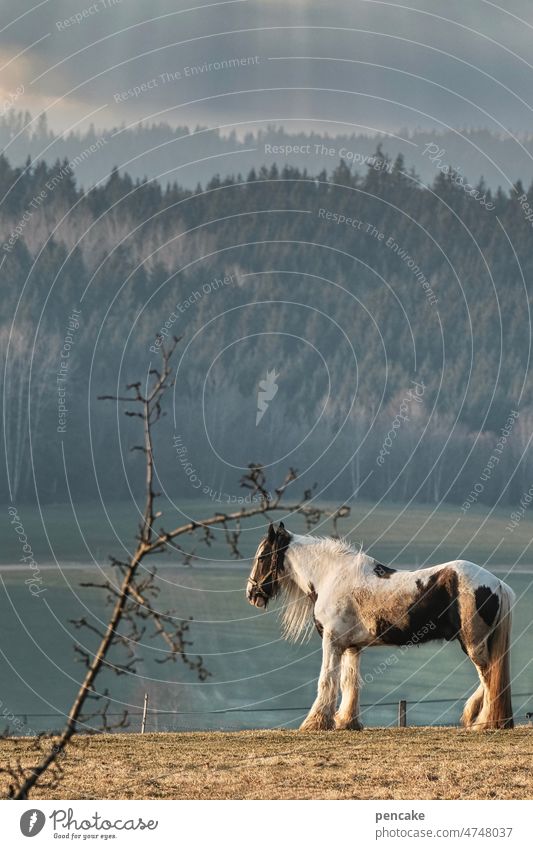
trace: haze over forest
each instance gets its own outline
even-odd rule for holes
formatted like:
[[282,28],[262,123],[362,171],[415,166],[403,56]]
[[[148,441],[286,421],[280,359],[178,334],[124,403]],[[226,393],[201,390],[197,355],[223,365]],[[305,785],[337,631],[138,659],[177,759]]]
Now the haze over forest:
[[504,134],[484,129],[443,129],[401,128],[392,133],[376,133],[341,130],[333,121],[329,131],[298,126],[296,121],[248,129],[219,130],[203,126],[172,125],[165,121],[142,121],[130,127],[121,123],[103,130],[93,126],[61,134],[50,127],[45,112],[38,118],[13,107],[0,115],[0,147],[13,165],[23,165],[29,160],[43,160],[51,165],[58,160],[75,161],[76,181],[87,189],[104,179],[119,162],[120,172],[129,174],[133,179],[157,179],[164,185],[175,180],[189,189],[205,183],[215,174],[245,174],[253,167],[287,164],[316,175],[324,168],[330,172],[343,160],[352,170],[364,175],[367,163],[379,143],[393,161],[399,154],[403,155],[407,168],[412,168],[425,184],[432,184],[439,167],[450,167],[475,183],[481,179],[495,191],[500,185],[506,192],[519,178],[526,186],[533,181],[533,133]]

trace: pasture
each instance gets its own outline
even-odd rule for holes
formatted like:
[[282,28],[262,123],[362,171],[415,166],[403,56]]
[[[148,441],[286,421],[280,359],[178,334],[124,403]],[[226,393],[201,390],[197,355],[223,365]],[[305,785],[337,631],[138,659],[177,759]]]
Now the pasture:
[[[294,645],[283,642],[274,608],[265,614],[250,608],[243,594],[251,556],[264,527],[262,518],[253,532],[244,536],[243,562],[230,561],[220,537],[192,568],[158,557],[161,606],[176,609],[178,616],[191,616],[192,653],[201,653],[212,676],[201,684],[181,665],[160,664],[157,646],[148,637],[139,648],[138,674],[117,678],[105,674],[101,685],[110,687],[116,713],[126,708],[130,714],[129,734],[76,736],[69,750],[63,782],[54,792],[37,788],[34,798],[266,798],[500,799],[533,797],[533,728],[524,724],[510,732],[473,733],[444,726],[457,723],[464,701],[476,686],[477,676],[457,644],[428,644],[400,654],[383,647],[363,653],[363,732],[295,732],[313,700],[320,661],[320,641],[315,633],[308,644]],[[3,725],[19,736],[0,740],[0,762],[34,763],[31,735],[60,729],[82,671],[71,646],[80,636],[69,621],[87,614],[102,622],[106,614],[103,592],[80,585],[109,575],[108,554],[124,554],[134,535],[136,518],[130,505],[110,504],[108,521],[98,506],[78,506],[76,518],[65,505],[44,506],[45,534],[37,510],[22,506],[19,511],[40,567],[46,592],[36,599],[28,591],[15,536],[6,533],[0,561],[4,643],[1,659]],[[512,664],[515,717],[521,724],[533,706],[533,666],[531,659],[533,616],[532,524],[527,515],[512,534],[506,533],[509,511],[474,508],[465,516],[451,504],[434,512],[430,506],[372,505],[358,502],[341,528],[385,564],[420,566],[462,556],[487,566],[510,583],[518,597],[513,624]],[[150,695],[147,735],[138,734],[144,692]],[[182,504],[184,515],[206,516],[216,505]],[[398,699],[407,699],[407,729],[396,729]],[[304,529],[296,516],[286,522],[296,532]]]
[[[62,783],[53,791],[37,787],[31,798],[90,799],[525,799],[533,799],[533,727],[524,727],[509,731],[479,733],[441,728],[376,729],[360,732],[247,731],[230,733],[135,734],[76,737],[68,751]],[[20,759],[23,764],[33,763],[29,739],[0,740],[0,761]],[[1,776],[0,788],[5,791],[6,778]]]

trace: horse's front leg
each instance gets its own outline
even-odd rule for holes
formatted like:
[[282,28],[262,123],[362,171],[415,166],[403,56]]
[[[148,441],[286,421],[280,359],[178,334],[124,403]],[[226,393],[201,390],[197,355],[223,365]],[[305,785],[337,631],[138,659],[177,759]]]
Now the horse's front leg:
[[329,730],[336,728],[334,718],[339,684],[340,672],[341,650],[328,633],[324,630],[322,645],[322,664],[318,684],[318,692],[317,697],[309,713],[299,729],[306,731]]
[[359,676],[360,650],[356,648],[347,648],[342,655],[340,684],[342,695],[342,700],[335,718],[335,725],[338,730],[361,730],[362,726],[359,720],[359,693],[360,681]]

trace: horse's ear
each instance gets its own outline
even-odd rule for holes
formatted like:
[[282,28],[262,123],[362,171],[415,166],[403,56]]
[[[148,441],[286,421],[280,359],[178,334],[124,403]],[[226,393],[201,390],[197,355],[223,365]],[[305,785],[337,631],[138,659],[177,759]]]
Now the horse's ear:
[[272,523],[270,523],[269,526],[267,534],[267,538],[269,543],[272,544],[274,543],[276,537],[276,533],[274,527]]
[[283,545],[288,544],[291,539],[291,534],[287,531],[283,522],[281,521],[278,526],[277,539],[282,542]]

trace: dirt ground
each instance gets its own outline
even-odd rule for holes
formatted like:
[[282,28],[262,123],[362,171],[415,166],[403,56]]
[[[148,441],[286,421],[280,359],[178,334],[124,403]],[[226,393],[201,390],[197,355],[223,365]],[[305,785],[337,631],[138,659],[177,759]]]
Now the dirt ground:
[[[477,733],[445,728],[370,729],[362,732],[314,732],[278,731],[133,734],[118,734],[75,738],[63,763],[65,776],[54,790],[37,787],[31,798],[98,799],[497,799],[533,798],[533,727],[522,727],[515,730]],[[20,762],[27,767],[36,762],[29,738],[8,738],[0,741],[0,764]],[[8,781],[6,775],[0,773],[0,789],[5,797]]]

